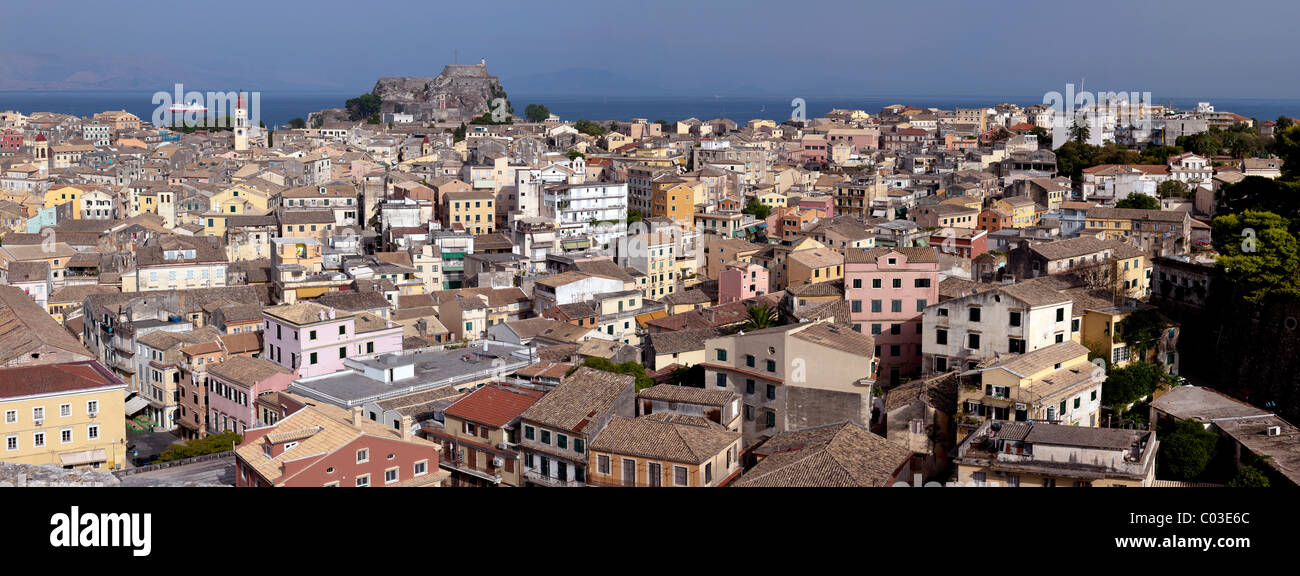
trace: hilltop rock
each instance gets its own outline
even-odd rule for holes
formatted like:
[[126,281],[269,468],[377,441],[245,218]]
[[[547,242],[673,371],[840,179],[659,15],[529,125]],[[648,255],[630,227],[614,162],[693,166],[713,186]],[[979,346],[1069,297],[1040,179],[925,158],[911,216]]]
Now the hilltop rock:
[[485,60],[476,65],[447,65],[437,77],[394,77],[380,78],[371,92],[382,100],[382,113],[408,113],[414,115],[417,122],[466,122],[491,110],[493,99],[506,96],[498,78],[487,73]]

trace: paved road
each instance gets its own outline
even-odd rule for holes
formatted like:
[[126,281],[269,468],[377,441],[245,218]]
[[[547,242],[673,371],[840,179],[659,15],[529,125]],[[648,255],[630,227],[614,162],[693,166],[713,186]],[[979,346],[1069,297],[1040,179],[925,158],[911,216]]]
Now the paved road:
[[222,458],[170,467],[121,477],[122,486],[134,486],[153,485],[159,482],[170,483],[182,483],[189,482],[205,484],[219,484],[233,486],[235,481],[235,458]]
[[[181,442],[180,438],[171,432],[153,432],[155,433],[136,434],[128,433],[127,443],[134,446],[134,450],[138,451],[138,457],[146,460],[159,455],[169,446]],[[126,467],[133,467],[132,463],[137,456],[130,449],[127,454],[128,462]]]

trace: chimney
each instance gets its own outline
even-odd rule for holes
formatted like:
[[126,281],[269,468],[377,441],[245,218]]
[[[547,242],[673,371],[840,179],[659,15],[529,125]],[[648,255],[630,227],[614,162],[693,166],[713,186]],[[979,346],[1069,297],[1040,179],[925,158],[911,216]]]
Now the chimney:
[[360,406],[354,406],[352,409],[352,425],[355,427],[360,427],[363,419],[363,408]]
[[415,424],[413,418],[408,415],[404,415],[401,420],[401,436],[403,441],[411,441],[414,437],[414,430]]
[[332,320],[336,319],[336,312],[335,308],[331,307],[328,312],[328,317]]

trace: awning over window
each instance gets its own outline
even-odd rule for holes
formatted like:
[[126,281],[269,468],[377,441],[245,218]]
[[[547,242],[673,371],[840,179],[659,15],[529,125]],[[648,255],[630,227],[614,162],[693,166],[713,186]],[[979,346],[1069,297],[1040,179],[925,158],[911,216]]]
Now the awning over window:
[[125,404],[125,414],[129,417],[137,414],[149,405],[148,399],[138,396],[128,400]]
[[88,464],[96,462],[102,462],[106,461],[106,449],[95,449],[89,450],[58,454],[62,466],[76,466]]

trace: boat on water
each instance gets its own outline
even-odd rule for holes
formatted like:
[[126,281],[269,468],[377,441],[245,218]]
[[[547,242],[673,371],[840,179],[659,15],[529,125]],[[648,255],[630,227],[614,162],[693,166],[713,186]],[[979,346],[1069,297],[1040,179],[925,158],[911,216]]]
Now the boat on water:
[[206,112],[208,109],[196,100],[188,104],[180,104],[174,105],[169,108],[169,111],[173,113],[189,113]]

